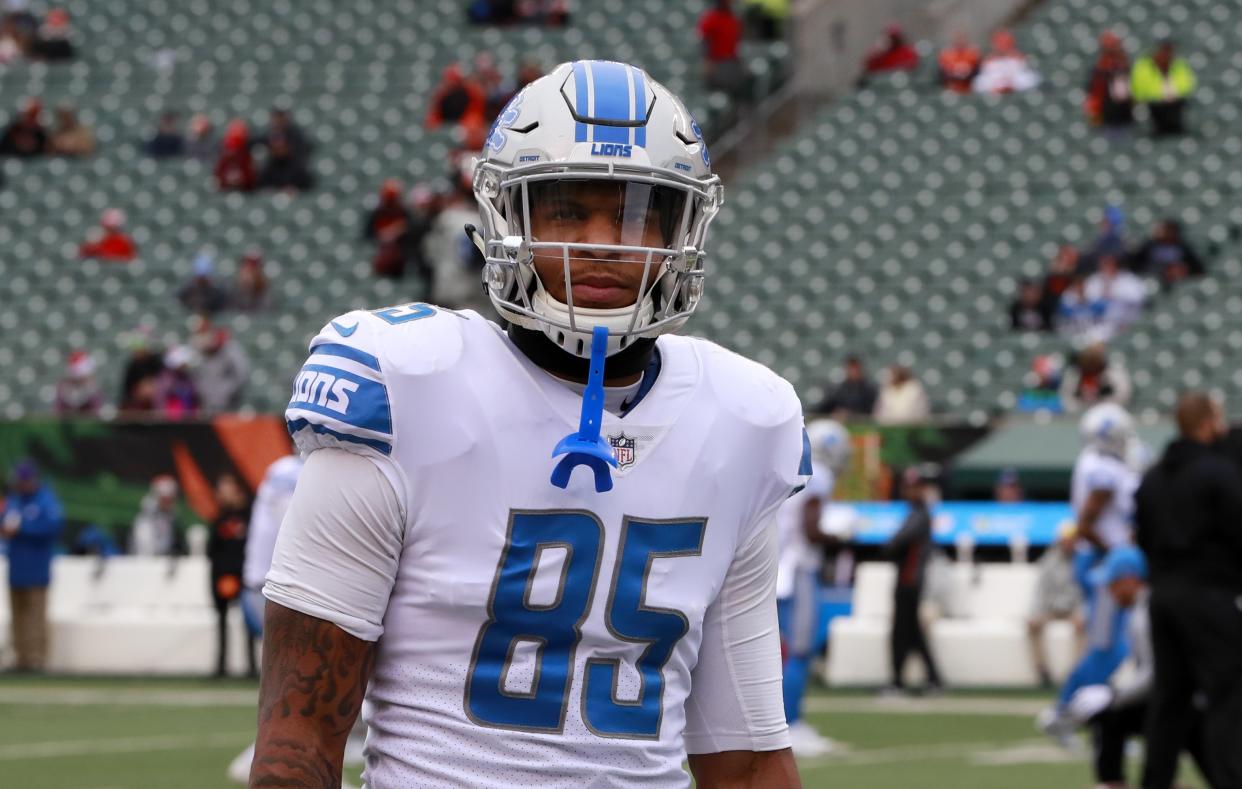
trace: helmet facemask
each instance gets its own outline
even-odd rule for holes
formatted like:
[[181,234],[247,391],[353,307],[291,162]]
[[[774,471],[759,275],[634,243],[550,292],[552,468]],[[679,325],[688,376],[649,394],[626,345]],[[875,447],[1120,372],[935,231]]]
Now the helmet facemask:
[[656,167],[551,163],[505,169],[483,160],[475,168],[475,190],[483,221],[484,280],[493,303],[502,316],[522,327],[541,331],[564,351],[581,358],[589,357],[591,329],[599,324],[609,329],[608,355],[622,351],[639,338],[650,337],[681,327],[702,298],[704,270],[702,253],[707,227],[719,208],[722,191],[717,178],[699,180]]

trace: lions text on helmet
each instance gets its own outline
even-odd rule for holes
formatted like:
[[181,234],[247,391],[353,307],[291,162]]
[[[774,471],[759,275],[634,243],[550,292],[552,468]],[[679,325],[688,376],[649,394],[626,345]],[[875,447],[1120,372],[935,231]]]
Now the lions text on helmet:
[[609,329],[608,355],[617,354],[640,338],[651,338],[682,326],[700,301],[705,273],[703,250],[709,224],[720,208],[724,190],[712,172],[700,130],[679,99],[637,67],[608,61],[580,61],[562,64],[521,91],[500,114],[474,171],[474,193],[480,206],[482,232],[476,239],[485,254],[484,282],[494,306],[505,319],[523,328],[543,332],[555,345],[581,359],[589,356],[591,331],[597,324]]

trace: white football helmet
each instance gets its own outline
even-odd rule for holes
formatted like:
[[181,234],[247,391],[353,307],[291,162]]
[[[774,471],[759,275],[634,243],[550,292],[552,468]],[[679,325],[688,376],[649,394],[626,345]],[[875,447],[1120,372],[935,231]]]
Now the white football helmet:
[[1092,407],[1086,411],[1081,419],[1079,427],[1081,436],[1086,446],[1094,448],[1101,452],[1123,459],[1127,459],[1128,452],[1135,435],[1135,427],[1131,415],[1122,407],[1114,403],[1102,403]]
[[839,423],[831,419],[816,419],[807,424],[806,428],[811,450],[812,461],[828,468],[836,475],[841,474],[848,466],[852,453],[852,447],[848,431]]
[[[576,357],[589,358],[592,329],[599,324],[609,329],[609,356],[623,350],[639,338],[651,338],[682,326],[700,301],[705,271],[703,253],[708,226],[721,207],[724,189],[711,171],[709,155],[699,127],[679,99],[637,67],[609,60],[563,63],[519,92],[500,114],[474,167],[473,189],[481,214],[480,246],[486,260],[483,277],[491,301],[502,317],[524,328],[541,331],[558,346]],[[590,309],[573,305],[571,261],[583,259],[645,265],[637,303],[618,309]],[[599,189],[599,182],[607,182],[609,199],[616,198],[615,242],[587,243],[577,236],[582,224],[565,208],[559,237],[536,237],[532,232],[532,208],[542,211],[549,205],[572,205],[576,188]],[[563,261],[566,302],[553,299],[535,270],[535,256]]]

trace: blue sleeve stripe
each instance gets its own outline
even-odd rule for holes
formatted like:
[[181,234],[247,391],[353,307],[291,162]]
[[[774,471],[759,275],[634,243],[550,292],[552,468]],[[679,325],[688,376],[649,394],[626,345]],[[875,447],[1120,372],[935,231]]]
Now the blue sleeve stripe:
[[811,446],[807,432],[803,428],[802,435],[803,450],[799,467],[798,474],[804,476],[809,476],[813,474],[813,468],[811,456]]
[[351,346],[335,343],[326,343],[311,346],[311,352],[333,355],[352,360],[378,372],[381,371],[379,360],[374,356]]
[[304,419],[287,420],[287,428],[291,436],[304,429],[309,429],[313,432],[331,437],[339,441],[367,446],[385,455],[390,455],[392,447],[390,442],[355,436],[333,430],[320,424],[314,423]]

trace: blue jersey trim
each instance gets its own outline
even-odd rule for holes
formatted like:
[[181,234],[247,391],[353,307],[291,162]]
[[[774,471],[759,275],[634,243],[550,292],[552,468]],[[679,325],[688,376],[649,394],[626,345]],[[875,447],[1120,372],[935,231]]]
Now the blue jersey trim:
[[382,371],[378,358],[372,355],[351,346],[335,343],[325,343],[311,347],[311,353],[323,353],[337,356],[357,362],[377,372]]
[[632,401],[623,402],[620,415],[622,419],[631,412],[647,395],[653,387],[662,369],[662,358],[657,346],[653,351],[652,358],[644,372],[640,386]]
[[329,428],[302,418],[286,421],[287,429],[291,436],[295,435],[298,431],[308,427],[313,432],[329,436],[343,442],[354,443],[367,446],[385,455],[390,455],[392,450],[391,443],[382,440],[359,437],[333,430]]
[[799,465],[798,474],[804,476],[811,476],[813,472],[811,453],[811,446],[807,432],[804,428],[802,432],[803,447],[801,460]]

